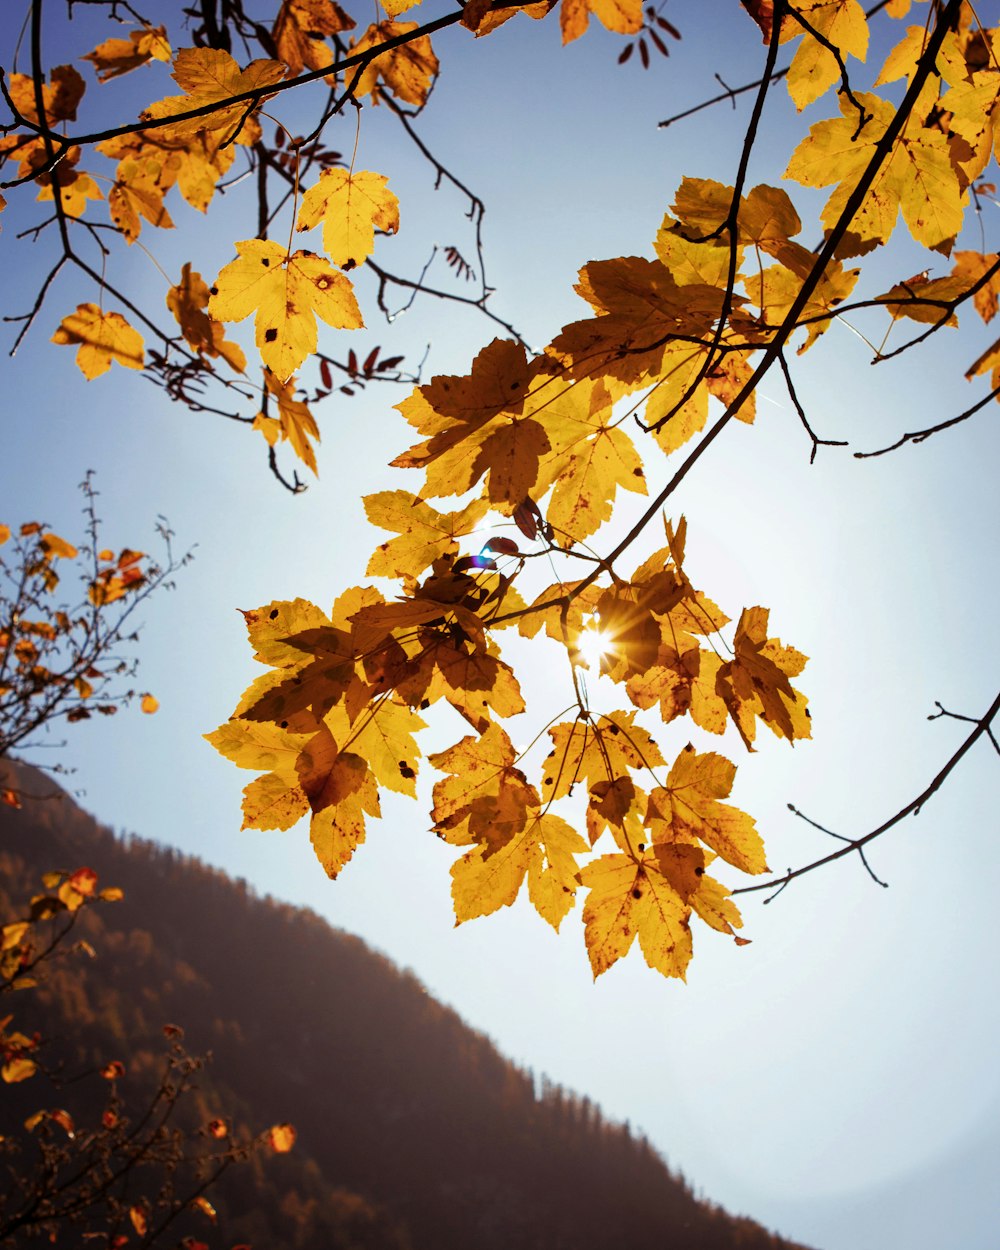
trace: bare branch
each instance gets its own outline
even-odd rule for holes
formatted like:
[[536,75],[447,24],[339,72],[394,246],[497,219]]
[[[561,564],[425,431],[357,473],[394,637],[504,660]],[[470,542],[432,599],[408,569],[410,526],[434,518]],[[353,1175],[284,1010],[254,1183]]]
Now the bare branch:
[[[987,711],[977,722],[974,729],[922,792],[887,820],[869,832],[856,839],[845,838],[809,821],[824,832],[843,841],[844,845],[836,851],[794,870],[790,869],[779,878],[738,888],[732,891],[734,895],[783,888],[797,878],[855,852],[861,854],[864,847],[912,814],[919,814],[922,807],[941,787],[964,756],[981,736],[988,736],[996,748],[996,742],[991,729],[992,722],[1000,710],[1000,692]],[[802,816],[797,810],[789,805],[791,810]]]

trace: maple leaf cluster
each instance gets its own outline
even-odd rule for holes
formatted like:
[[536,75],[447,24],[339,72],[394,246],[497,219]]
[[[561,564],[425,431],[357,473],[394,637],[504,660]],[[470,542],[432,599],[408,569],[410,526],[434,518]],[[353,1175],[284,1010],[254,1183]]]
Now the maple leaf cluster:
[[[753,819],[727,804],[736,768],[715,751],[665,752],[653,731],[688,716],[702,734],[733,734],[751,751],[761,724],[789,743],[811,736],[806,697],[794,686],[807,657],[771,634],[768,609],[747,606],[734,623],[687,577],[684,524],[665,523],[665,544],[626,572],[623,554],[655,519],[697,459],[731,420],[755,421],[757,383],[777,366],[816,448],[792,384],[787,353],[814,349],[834,321],[860,308],[937,329],[955,325],[966,302],[986,322],[997,314],[1000,256],[956,247],[969,207],[991,192],[983,177],[1000,147],[1000,32],[983,26],[971,5],[950,0],[905,34],[857,86],[870,46],[869,18],[857,0],[742,0],[768,48],[757,103],[782,75],[796,110],[814,109],[836,89],[836,114],[814,122],[789,158],[784,182],[830,192],[820,213],[824,238],[812,247],[788,189],[744,180],[760,119],[754,114],[737,183],[683,178],[646,255],[593,260],[581,268],[576,290],[589,309],[533,354],[514,335],[485,345],[465,374],[432,377],[397,406],[415,438],[391,463],[421,475],[417,491],[384,491],[364,498],[369,522],[392,535],[374,550],[366,574],[394,584],[346,589],[328,612],[297,598],[244,613],[255,658],[267,667],[209,741],[236,764],[260,772],[243,795],[246,826],[284,830],[306,816],[317,857],[332,877],[350,861],[387,789],[415,797],[425,711],[447,703],[473,732],[428,760],[442,776],[433,786],[432,830],[460,852],[451,869],[457,920],[494,913],[521,893],[557,929],[582,888],[585,937],[595,976],[626,954],[636,937],[650,966],[683,977],[691,954],[691,916],[734,938],[741,919],[724,885],[706,872],[717,859],[746,874],[767,871]],[[107,202],[115,230],[131,245],[146,226],[172,228],[168,194],[205,213],[238,156],[263,188],[272,176],[284,183],[282,206],[272,214],[261,191],[255,237],[241,240],[211,284],[187,263],[166,298],[178,329],[155,354],[105,295],[65,317],[55,333],[90,379],[118,364],[157,372],[174,395],[196,406],[206,379],[222,380],[244,399],[251,365],[225,327],[252,317],[260,364],[259,411],[245,419],[274,449],[282,442],[314,473],[319,429],[297,375],[317,358],[326,396],[334,389],[318,323],[339,331],[364,327],[354,279],[370,267],[378,237],[399,231],[400,207],[383,174],[344,166],[320,135],[349,99],[390,107],[410,129],[440,69],[426,26],[396,19],[415,5],[383,0],[384,17],[356,36],[354,19],[332,0],[283,0],[272,27],[241,28],[267,55],[242,67],[221,45],[170,50],[165,30],[147,27],[88,55],[102,82],[169,58],[180,93],[152,101],[138,123],[101,140],[96,150],[118,164]],[[63,65],[44,82],[12,74],[8,93],[19,123],[0,148],[70,229],[103,197],[69,129],[85,92],[81,74]],[[517,676],[500,649],[504,629],[545,636],[565,653],[570,710],[545,728],[552,754],[535,766],[500,724],[527,710]],[[860,298],[864,260],[890,242],[901,220],[914,241],[951,264],[945,275],[919,274]],[[294,139],[279,121],[273,145],[263,142],[260,106],[313,81],[332,91],[314,135]],[[562,42],[576,40],[594,15],[607,29],[631,38],[647,28],[636,0],[561,0]],[[626,497],[652,495],[648,509],[608,556],[593,546]],[[510,19],[517,10],[470,0],[450,18],[482,37]],[[297,249],[268,237],[273,218],[283,209],[292,235],[321,229],[321,250]],[[1000,386],[1000,345],[994,343],[967,371]],[[616,701],[598,710],[583,675],[588,664]],[[910,0],[889,0],[879,20],[904,20]],[[545,0],[522,10],[540,20],[555,6]],[[531,580],[539,567],[556,568],[548,586]]]
[[[691,954],[690,918],[694,912],[715,930],[735,936],[742,922],[725,886],[705,872],[717,857],[750,874],[767,871],[762,842],[751,817],[720,801],[730,794],[736,768],[721,756],[685,746],[669,768],[654,737],[636,719],[639,708],[658,707],[664,724],[688,713],[702,729],[721,734],[731,719],[749,746],[759,721],[787,740],[810,736],[806,698],[790,684],[806,658],[767,635],[768,612],[759,608],[744,611],[727,661],[713,648],[729,618],[689,582],[683,566],[685,527],[667,528],[668,543],[625,580],[549,586],[529,607],[514,586],[528,559],[513,538],[491,537],[476,555],[461,555],[460,540],[478,530],[493,501],[485,496],[447,514],[403,491],[387,491],[364,500],[370,521],[395,534],[372,553],[369,574],[403,578],[403,597],[388,601],[374,586],[342,593],[329,615],[304,600],[275,602],[244,614],[255,658],[268,668],[245,692],[232,718],[207,739],[234,764],[263,773],[244,789],[244,828],[287,829],[308,815],[313,848],[329,876],[337,876],[366,837],[367,818],[379,816],[382,789],[414,796],[421,754],[417,739],[431,705],[447,702],[475,731],[428,761],[443,777],[434,785],[432,819],[437,837],[463,851],[450,870],[457,921],[486,915],[514,902],[526,881],[529,901],[557,930],[582,886],[590,891],[582,916],[595,976],[624,955],[637,935],[648,964],[667,975],[683,977]],[[555,639],[580,638],[597,625],[606,641],[600,669],[625,689],[634,709],[597,714],[581,699],[575,717],[547,729],[552,748],[533,781],[501,722],[526,709],[518,681],[491,634],[517,620],[527,638],[543,628]],[[586,794],[585,837],[555,806],[577,791]],[[616,845],[613,853],[593,854],[601,839]],[[451,391],[441,379],[425,390]]]

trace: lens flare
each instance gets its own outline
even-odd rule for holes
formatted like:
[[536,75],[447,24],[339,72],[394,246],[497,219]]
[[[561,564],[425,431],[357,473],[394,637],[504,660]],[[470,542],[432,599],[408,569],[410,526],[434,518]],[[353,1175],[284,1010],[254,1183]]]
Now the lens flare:
[[576,647],[580,664],[590,670],[599,672],[601,660],[613,651],[612,642],[608,634],[599,628],[591,627],[582,631],[578,637]]

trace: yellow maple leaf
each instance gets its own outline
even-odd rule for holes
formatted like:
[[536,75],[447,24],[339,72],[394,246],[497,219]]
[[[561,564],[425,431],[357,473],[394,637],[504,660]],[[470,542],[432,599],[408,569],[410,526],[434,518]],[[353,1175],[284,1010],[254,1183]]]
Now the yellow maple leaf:
[[730,794],[736,771],[735,765],[716,753],[699,754],[690,744],[681,751],[670,770],[664,787],[657,787],[650,794],[646,823],[651,829],[654,843],[684,841],[686,835],[698,838],[728,862],[747,873],[758,874],[767,871],[763,843],[750,816],[735,808],[718,801]]
[[363,757],[379,785],[416,798],[416,780],[421,752],[413,736],[426,726],[426,722],[406,705],[394,699],[383,699],[371,704],[352,724],[344,704],[338,704],[326,715],[325,722],[343,748]]
[[[373,56],[366,64],[355,89],[355,96],[370,95],[373,103],[378,104],[380,92],[386,90],[402,101],[420,107],[425,103],[433,81],[439,70],[438,60],[432,49],[429,37],[425,35]],[[391,21],[371,25],[352,51],[354,55],[374,51],[386,42],[417,29],[417,22],[402,23]]]
[[[841,254],[856,254],[888,239],[894,229],[900,210],[913,238],[929,248],[947,248],[962,226],[966,198],[953,165],[947,140],[940,130],[920,125],[919,121],[936,103],[937,86],[932,80],[915,108],[915,116],[883,165],[849,229],[856,240],[852,248],[849,239]],[[894,105],[869,92],[856,96],[870,116],[859,134],[857,108],[845,97],[840,97],[841,118],[818,122],[794,151],[784,176],[817,188],[839,183],[821,212],[823,224],[832,229],[841,216],[849,198],[895,114]]]
[[85,171],[75,168],[75,163],[79,156],[80,148],[73,148],[69,154],[74,159],[61,161],[53,171],[40,176],[37,180],[41,185],[37,198],[39,202],[52,202],[55,198],[55,187],[59,188],[59,197],[64,213],[73,218],[79,218],[84,213],[88,200],[102,201],[104,195],[93,180]]
[[397,198],[387,187],[387,180],[383,175],[369,171],[352,172],[341,167],[322,171],[319,181],[304,193],[297,220],[297,228],[300,232],[310,230],[323,220],[323,247],[334,263],[345,269],[350,269],[364,262],[373,249],[375,228],[394,234],[399,229],[399,207]]
[[[790,241],[775,251],[780,263],[762,270],[755,286],[762,316],[769,326],[779,327],[798,296],[804,281],[815,265],[815,255],[799,244]],[[828,312],[832,314],[836,308],[852,291],[860,274],[860,268],[845,269],[840,261],[830,260],[801,312],[801,320],[805,325],[806,336],[797,353],[804,353],[831,324],[831,319],[821,315]]]
[[561,723],[548,731],[553,742],[553,749],[544,762],[542,793],[547,802],[570,793],[577,780],[583,778],[589,791],[599,783],[628,775],[630,769],[659,766],[665,763],[658,746],[643,727],[635,724],[635,713],[616,710],[594,723],[581,720]]
[[[194,109],[206,108],[206,112],[198,116],[174,121],[166,129],[170,136],[190,136],[201,130],[215,130],[239,126],[252,110],[268,98],[266,89],[277,84],[284,77],[286,68],[282,62],[263,59],[252,61],[244,71],[227,51],[211,48],[186,48],[179,51],[174,61],[172,76],[185,93],[152,103],[141,115],[142,120],[160,120],[178,117]],[[232,97],[248,92],[261,92],[256,102],[226,102]]]
[[429,764],[448,775],[434,784],[432,816],[435,830],[450,842],[461,845],[474,842],[499,844],[514,832],[523,828],[530,808],[539,806],[539,795],[516,764],[517,756],[506,730],[492,722],[476,737],[467,736],[450,748],[428,756]]
[[206,311],[210,297],[210,291],[200,274],[192,269],[190,261],[183,265],[179,283],[171,287],[166,296],[166,304],[177,321],[188,344],[194,351],[213,358],[222,356],[237,372],[244,372],[246,367],[245,355],[239,345],[225,339],[223,326],[209,318]]
[[[790,64],[787,80],[789,94],[800,111],[821,96],[842,75],[836,59],[831,51],[793,19],[786,17],[782,25],[781,43],[803,34],[803,39]],[[864,10],[858,0],[798,0],[794,9],[840,53],[843,62],[850,55],[863,62],[866,58],[868,43],[868,27]]]
[[514,8],[500,9],[491,9],[491,0],[464,0],[462,25],[475,32],[477,38],[488,34],[517,14],[525,14],[535,20],[543,19],[556,4],[558,0],[540,0]]
[[610,31],[620,34],[635,34],[642,28],[642,0],[562,0],[560,15],[562,41],[564,45],[580,37],[587,30],[591,13]]
[[[172,137],[158,130],[146,133],[118,136],[97,144],[99,152],[119,161],[116,182],[125,185],[139,180],[147,191],[164,195],[176,184],[185,200],[201,212],[205,212],[213,197],[218,182],[230,168],[234,159],[234,145],[225,143],[225,134],[200,130],[193,134]],[[238,143],[254,142],[253,125],[247,124],[236,139]]]
[[[656,379],[671,341],[679,337],[698,338],[708,332],[722,309],[725,290],[699,281],[680,286],[662,261],[632,256],[591,262],[581,269],[576,291],[591,304],[596,316],[565,325],[546,351],[579,378],[602,374],[606,384],[613,379],[632,389]],[[733,296],[732,304],[738,308],[743,297]]]
[[369,773],[365,777],[360,786],[341,801],[314,812],[310,824],[310,838],[315,854],[331,880],[336,877],[352,856],[357,846],[364,842],[366,834],[365,816],[377,816],[381,815],[377,787],[373,776]]
[[[931,280],[926,273],[921,273],[894,285],[889,291],[878,297],[894,320],[904,317],[920,322],[933,324],[938,323],[946,312],[944,308],[933,303],[924,303],[923,300],[949,302],[956,300],[968,289],[970,283],[959,276],[953,275]],[[943,323],[955,327],[958,323],[957,316],[952,312]]]
[[551,813],[536,813],[527,816],[525,827],[514,833],[501,846],[476,845],[452,865],[451,871],[453,904],[457,923],[494,912],[514,902],[526,877],[528,881],[529,897],[541,916],[557,930],[573,903],[579,880],[579,870],[575,856],[588,851],[587,843],[564,819]]
[[[77,109],[86,88],[83,78],[72,65],[55,66],[50,73],[50,83],[42,83],[43,108],[47,125],[52,126],[64,121],[76,120]],[[37,125],[41,124],[36,105],[34,79],[29,75],[13,73],[7,80],[7,87],[10,97],[18,111],[26,120]]]
[[474,500],[458,512],[440,513],[422,499],[402,490],[380,492],[363,498],[367,518],[371,524],[383,529],[394,531],[397,536],[381,544],[370,557],[366,571],[369,576],[399,577],[404,575],[417,576],[437,559],[458,553],[457,538],[473,532],[487,512],[488,502],[483,499]]
[[[998,253],[984,254],[972,251],[955,251],[954,256],[955,263],[952,275],[961,279],[967,288],[978,282],[1000,259]],[[997,313],[1000,294],[1000,274],[995,272],[973,296],[973,303],[977,312],[985,323],[989,323]]]
[[[546,510],[546,518],[555,531],[558,543],[565,548],[586,539],[611,517],[618,486],[633,493],[646,494],[647,490],[642,461],[629,434],[622,427],[622,418],[615,419],[610,404],[606,407],[598,406],[590,416],[579,437],[568,450],[554,456],[542,466],[542,483],[555,478],[554,488]],[[524,498],[530,491],[524,491],[518,498]]]
[[968,144],[969,155],[959,160],[965,182],[974,182],[985,169],[992,155],[1000,159],[1000,76],[997,72],[997,57],[1000,52],[1000,36],[994,31],[984,33],[984,40],[990,39],[992,64],[986,68],[970,74],[968,80],[957,80],[942,98],[942,107],[951,113],[949,128]]
[[223,268],[212,290],[208,314],[218,321],[240,321],[255,312],[255,340],[265,364],[283,384],[317,347],[316,316],[335,328],[347,329],[362,328],[364,323],[349,279],[312,252],[298,251],[291,255],[274,241],[254,239],[236,243],[239,258]]
[[273,723],[247,720],[234,717],[204,738],[218,751],[238,767],[269,772],[297,783],[296,761],[308,739],[307,735],[292,733]]
[[355,27],[355,23],[334,0],[284,0],[271,31],[278,57],[287,65],[287,77],[294,77],[307,69],[316,70],[325,68],[333,62],[333,52],[324,37]]
[[296,772],[300,786],[307,798],[314,813],[321,812],[326,808],[339,806],[365,784],[369,772],[366,760],[354,752],[342,751],[328,726],[324,724],[303,746],[296,760]]
[[78,306],[77,311],[62,320],[51,341],[61,345],[79,345],[75,362],[89,381],[105,373],[114,361],[125,367],[140,370],[144,367],[144,350],[142,337],[128,323],[123,316],[115,312],[105,312],[94,303],[85,303]]
[[[393,466],[424,468],[427,475],[422,494],[430,497],[465,493],[482,475],[490,475],[495,465],[498,478],[489,495],[494,502],[508,501],[508,512],[528,494],[544,450],[550,449],[545,431],[536,421],[519,422],[533,374],[522,345],[505,340],[494,340],[477,355],[467,376],[437,376],[396,407],[410,424],[429,437],[394,459]],[[487,452],[482,446],[493,438]]]
[[[281,383],[268,369],[264,374],[267,391],[276,398],[279,412],[275,435],[289,441],[297,457],[316,474],[317,468],[312,441],[319,442],[320,438],[318,427],[306,403],[294,398],[297,386],[295,377],[289,378],[286,383]],[[275,440],[268,436],[267,428],[263,428],[264,435],[273,446]],[[259,414],[258,421],[264,422],[263,414]]]
[[141,218],[145,218],[154,227],[165,229],[173,228],[174,224],[163,202],[165,190],[159,180],[159,169],[140,166],[137,162],[125,160],[120,163],[115,182],[109,194],[109,208],[112,220],[122,232],[127,242],[131,244],[138,238],[141,231]]
[[689,917],[690,910],[662,870],[655,849],[650,849],[638,859],[622,853],[601,856],[587,864],[581,872],[581,882],[590,892],[584,906],[585,941],[595,979],[628,953],[637,936],[647,965],[666,976],[684,978],[692,952]]
[[310,810],[309,802],[301,788],[279,773],[271,772],[257,777],[244,788],[242,805],[243,819],[242,829],[252,828],[264,831],[290,829]]
[[81,59],[93,63],[99,81],[103,83],[129,72],[152,60],[170,62],[172,51],[163,26],[153,28],[147,26],[140,30],[130,32],[128,39],[109,38],[100,44]]
[[811,737],[811,727],[806,698],[790,684],[789,678],[798,675],[806,665],[807,657],[793,648],[781,645],[780,640],[767,637],[769,610],[759,607],[743,610],[734,639],[734,658],[721,666],[716,679],[716,691],[723,699],[738,730],[749,749],[755,737],[757,717],[761,717],[775,735],[790,740]]

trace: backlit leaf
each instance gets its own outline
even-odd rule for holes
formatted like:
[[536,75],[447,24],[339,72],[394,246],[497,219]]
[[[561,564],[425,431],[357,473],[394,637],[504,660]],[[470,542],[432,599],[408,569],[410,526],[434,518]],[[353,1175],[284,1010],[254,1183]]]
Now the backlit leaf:
[[171,122],[168,128],[169,135],[185,137],[203,130],[229,130],[239,126],[253,106],[242,102],[224,103],[231,97],[246,92],[261,91],[257,104],[267,98],[266,88],[277,84],[285,76],[286,66],[278,61],[261,59],[252,62],[242,71],[232,56],[222,49],[203,47],[181,49],[175,58],[172,76],[185,93],[152,103],[143,114],[143,119],[163,120],[177,117],[192,110],[204,108],[205,112],[199,116]]
[[220,321],[240,321],[255,313],[255,339],[265,364],[282,384],[317,347],[317,317],[336,328],[352,329],[364,326],[350,281],[322,258],[304,250],[290,254],[276,242],[253,239],[237,243],[238,259],[223,268],[212,291],[208,307],[209,316]]
[[102,83],[131,71],[152,60],[167,62],[171,59],[172,51],[163,26],[146,28],[130,32],[128,39],[109,38],[100,44],[91,52],[81,58],[92,63],[99,79]]
[[[404,43],[374,57],[368,62],[359,79],[355,91],[356,96],[370,95],[373,103],[378,104],[381,91],[387,91],[403,102],[419,107],[423,105],[439,68],[438,60],[432,49],[429,37],[425,35]],[[418,28],[416,22],[401,23],[390,20],[370,26],[352,51],[357,54],[374,50],[395,37],[407,34]]]
[[387,189],[387,180],[383,175],[367,171],[354,172],[338,168],[323,170],[318,181],[303,194],[297,220],[297,230],[309,231],[322,220],[324,250],[334,263],[347,270],[362,264],[373,250],[375,229],[395,234],[399,227],[399,207],[397,197]]
[[51,341],[63,345],[79,345],[75,361],[87,380],[91,380],[107,372],[113,361],[129,369],[142,370],[145,362],[142,338],[118,312],[105,312],[92,302],[78,305],[77,311],[62,320]]

